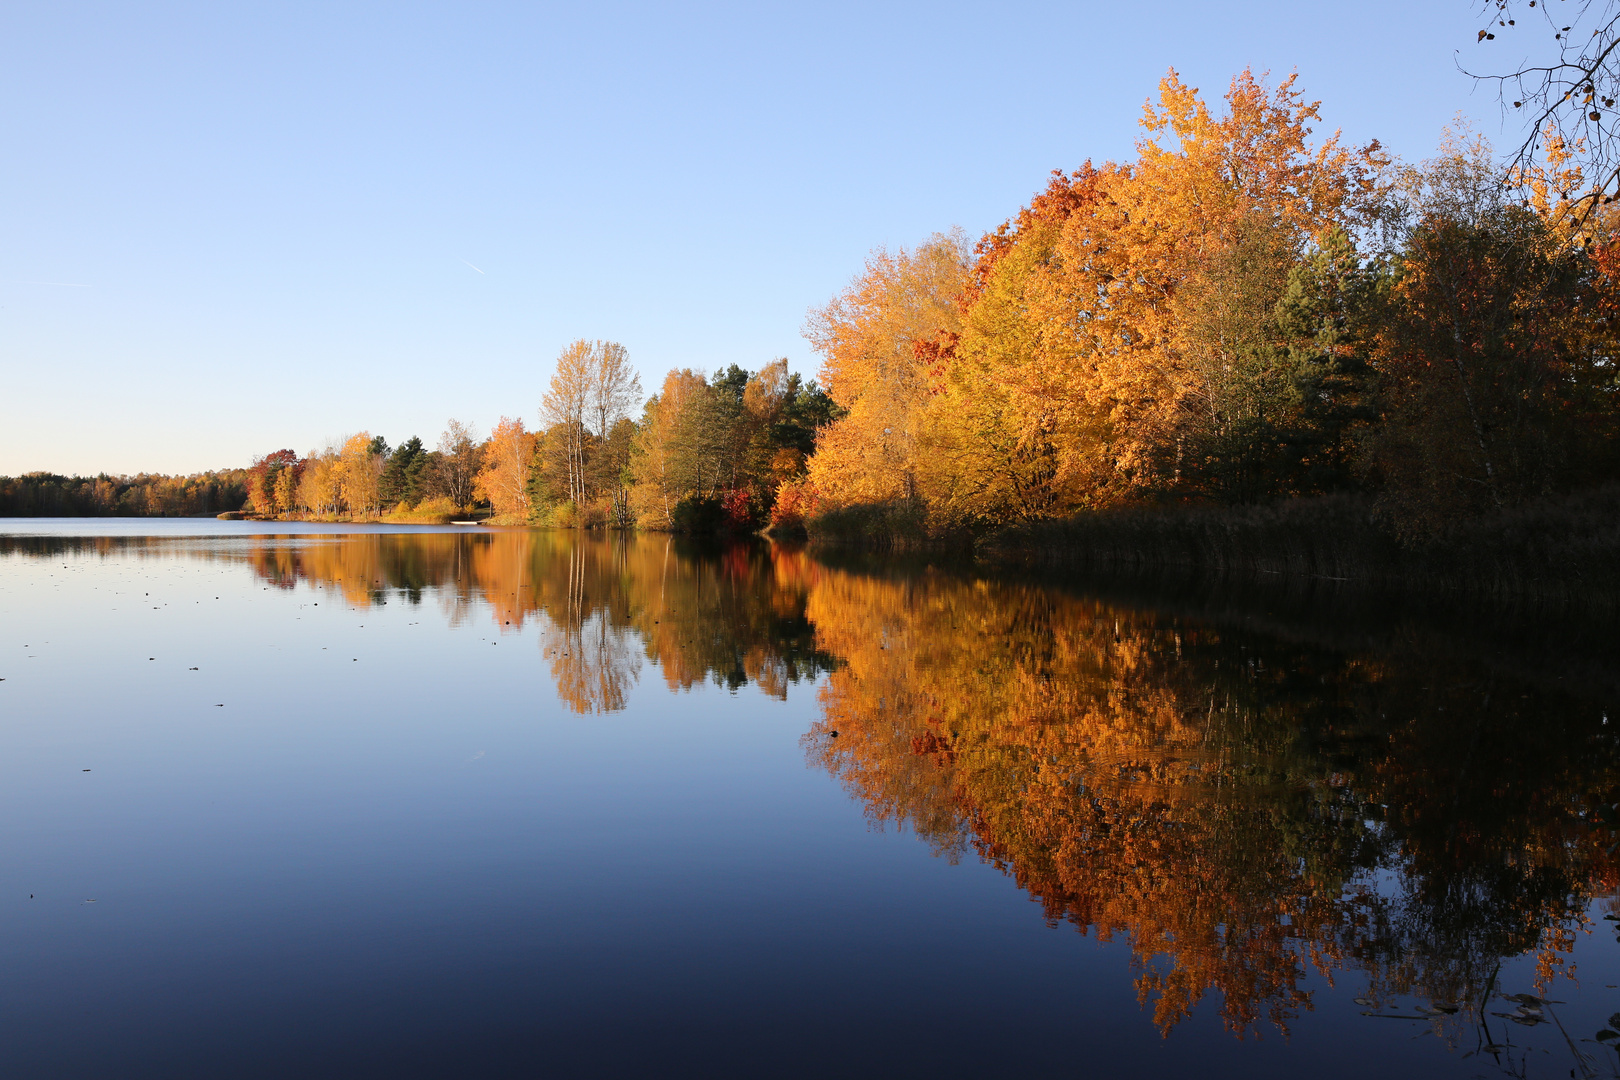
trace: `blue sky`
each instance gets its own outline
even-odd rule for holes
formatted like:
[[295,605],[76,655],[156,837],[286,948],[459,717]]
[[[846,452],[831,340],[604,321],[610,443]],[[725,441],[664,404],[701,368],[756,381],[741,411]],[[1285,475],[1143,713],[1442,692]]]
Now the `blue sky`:
[[0,23],[0,472],[188,471],[237,465],[284,445],[302,451],[357,430],[433,442],[451,415],[488,429],[504,413],[533,423],[555,353],[576,337],[624,342],[652,390],[670,367],[758,366],[780,355],[809,375],[817,361],[799,334],[806,310],[841,288],[874,245],[908,245],[955,224],[975,235],[1007,218],[1058,168],[1131,155],[1142,105],[1168,67],[1215,97],[1242,67],[1300,73],[1300,88],[1323,101],[1323,128],[1421,160],[1459,113],[1496,138],[1504,129],[1495,100],[1455,70],[1455,53],[1470,59],[1478,8],[1468,0],[1345,5],[1184,3],[694,5],[6,3]]

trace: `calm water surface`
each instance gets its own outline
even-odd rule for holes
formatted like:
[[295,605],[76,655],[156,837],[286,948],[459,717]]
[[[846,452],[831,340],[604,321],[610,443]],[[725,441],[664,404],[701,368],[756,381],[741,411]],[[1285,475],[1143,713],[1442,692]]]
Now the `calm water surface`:
[[1489,618],[1324,592],[1036,582],[898,562],[820,560],[795,549],[549,533],[300,527],[281,536],[243,522],[0,520],[0,1072],[13,1077],[554,1076],[1616,1076],[1620,954],[1616,937],[1620,669],[1610,628],[1530,613]]

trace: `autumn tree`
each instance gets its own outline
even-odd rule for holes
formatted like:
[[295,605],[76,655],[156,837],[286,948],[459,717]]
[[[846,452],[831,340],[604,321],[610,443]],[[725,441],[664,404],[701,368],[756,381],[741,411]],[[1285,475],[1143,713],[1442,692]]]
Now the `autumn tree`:
[[[1289,256],[1303,253],[1312,240],[1357,222],[1383,162],[1376,145],[1354,152],[1331,138],[1314,147],[1309,142],[1319,105],[1304,101],[1290,77],[1270,93],[1246,71],[1227,89],[1225,116],[1218,116],[1173,73],[1161,85],[1159,103],[1147,109],[1142,123],[1148,132],[1130,169],[1112,173],[1094,212],[1070,217],[1057,247],[1063,269],[1057,280],[1076,303],[1071,315],[1082,325],[1085,354],[1072,405],[1081,411],[1099,410],[1109,426],[1108,450],[1129,487],[1148,488],[1177,483],[1191,441],[1220,439],[1237,406],[1229,395],[1265,396],[1270,369],[1252,345],[1218,339],[1242,320],[1241,307],[1276,303]],[[1215,311],[1208,304],[1236,269],[1248,276],[1238,286],[1246,298]],[[1215,385],[1209,375],[1231,364],[1235,385]],[[1232,349],[1249,350],[1243,363]]]
[[571,467],[573,459],[570,450],[572,436],[566,425],[554,424],[535,433],[535,446],[532,460],[529,487],[532,506],[540,507],[578,508],[572,499]]
[[383,456],[373,450],[373,438],[369,432],[362,432],[347,438],[340,452],[337,466],[339,486],[342,498],[352,516],[363,517],[375,512],[379,504],[379,483],[383,470]]
[[521,420],[502,417],[491,436],[483,456],[483,465],[475,478],[474,491],[477,496],[490,502],[497,515],[526,521],[531,511],[529,483],[534,450],[534,436],[525,430]]
[[1354,152],[1334,138],[1312,145],[1318,105],[1304,101],[1289,79],[1270,92],[1247,71],[1232,82],[1219,116],[1172,72],[1142,119],[1146,134],[1133,161],[1058,174],[1018,217],[981,241],[960,299],[961,321],[916,349],[932,362],[934,397],[922,416],[915,467],[920,493],[936,526],[997,524],[1063,514],[1157,493],[1249,499],[1275,493],[1269,460],[1291,436],[1303,399],[1293,352],[1276,316],[1294,268],[1329,235],[1350,236],[1373,207],[1383,158],[1376,145]]
[[627,527],[635,523],[630,504],[630,490],[635,480],[632,463],[638,428],[635,422],[627,417],[620,417],[611,427],[605,437],[597,438],[587,471],[587,481],[591,489],[607,500],[609,524],[615,527]]
[[555,369],[541,403],[541,415],[550,438],[555,431],[555,453],[560,457],[565,485],[566,499],[578,505],[585,502],[586,413],[591,401],[594,379],[594,349],[592,343],[580,338],[568,345],[557,358]]
[[745,437],[742,429],[743,409],[742,399],[750,375],[744,368],[734,364],[715,373],[701,389],[689,396],[677,424],[677,470],[685,479],[687,489],[703,499],[735,486]]
[[599,439],[607,439],[616,425],[640,405],[643,395],[639,374],[631,367],[627,350],[616,342],[596,341],[591,348],[587,370],[587,385],[584,410],[589,414],[591,431]]
[[277,472],[274,488],[275,506],[280,515],[289,515],[297,509],[297,491],[304,463],[300,460],[283,467]]
[[311,451],[305,461],[305,466],[298,490],[298,504],[312,514],[320,516],[332,516],[338,513],[342,500],[340,459],[337,451],[330,445],[321,451]]
[[[278,511],[277,487],[280,473],[298,463],[298,455],[290,449],[282,449],[255,459],[249,470],[248,496],[253,512],[263,516],[274,516]],[[141,513],[146,512],[146,499],[143,491]]]
[[699,428],[691,418],[711,391],[704,377],[687,369],[668,372],[659,393],[647,401],[635,440],[631,467],[636,483],[631,503],[641,524],[661,528],[673,528],[675,508],[684,494],[696,486],[701,478],[693,475],[694,457],[683,440],[685,434]]
[[772,466],[779,448],[777,444],[778,426],[795,389],[784,357],[763,366],[747,380],[740,398],[743,446],[740,456],[740,469],[749,485],[763,483],[775,487]]
[[640,378],[631,366],[626,348],[615,342],[579,339],[561,352],[540,409],[544,429],[540,443],[540,469],[554,478],[545,484],[559,489],[559,499],[574,505],[578,523],[603,515],[604,508],[594,505],[598,496],[606,496],[607,513],[622,518],[627,511],[622,477],[628,445],[622,436],[615,445],[619,466],[594,462],[596,450],[612,441],[614,428],[642,401]]
[[927,362],[935,396],[920,430],[919,483],[936,526],[1017,521],[1105,503],[1115,496],[1119,484],[1107,462],[1108,427],[1100,409],[1076,407],[1071,398],[1085,362],[1084,342],[1069,327],[1072,302],[1056,279],[1057,245],[1066,222],[1104,197],[1099,189],[1114,165],[1099,171],[1088,165],[1072,174],[1053,173],[1046,188],[1013,218],[979,240],[970,276],[956,303],[961,312],[959,331],[913,347]]
[[914,250],[874,251],[861,274],[828,304],[811,311],[803,333],[822,358],[820,381],[844,414],[823,429],[809,467],[811,482],[829,499],[844,503],[910,502],[917,500],[916,443],[933,384],[928,362],[918,357],[917,346],[959,331],[960,313],[954,302],[969,280],[970,256],[965,236],[957,232],[933,236]]
[[690,531],[752,532],[765,524],[783,486],[803,480],[806,459],[823,429],[839,415],[837,407],[815,383],[806,384],[781,358],[751,372],[734,363],[707,378],[690,370],[670,371],[659,394],[649,400],[632,442],[630,505],[642,526]]

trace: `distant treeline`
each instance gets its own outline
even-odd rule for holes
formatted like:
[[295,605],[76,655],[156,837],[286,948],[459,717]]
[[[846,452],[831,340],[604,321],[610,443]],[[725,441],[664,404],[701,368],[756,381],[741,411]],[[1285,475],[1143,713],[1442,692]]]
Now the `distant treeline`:
[[239,509],[246,498],[249,470],[240,468],[180,476],[145,474],[117,477],[104,474],[91,478],[64,476],[38,471],[17,477],[0,476],[0,516],[206,516]]
[[781,492],[802,483],[818,430],[840,413],[820,387],[788,372],[787,360],[776,360],[751,373],[735,364],[708,377],[690,370],[670,371],[658,393],[644,401],[639,380],[621,344],[580,340],[563,351],[540,406],[541,428],[532,432],[521,419],[502,417],[490,436],[481,440],[469,426],[452,419],[432,450],[416,436],[391,449],[385,439],[365,431],[302,457],[290,448],[262,456],[247,470],[247,510],[257,516],[430,522],[483,509],[498,523],[591,527],[634,527],[688,532],[755,531],[771,521]]

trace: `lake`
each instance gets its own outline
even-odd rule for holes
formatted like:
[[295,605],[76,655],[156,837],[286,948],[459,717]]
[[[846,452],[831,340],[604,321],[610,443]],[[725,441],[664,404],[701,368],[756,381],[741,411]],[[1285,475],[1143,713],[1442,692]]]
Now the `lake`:
[[9,1077],[339,1076],[1340,1077],[1616,1076],[1619,1017],[1620,672],[1612,625],[1553,612],[1456,610],[1434,601],[1359,594],[1331,582],[1091,581],[769,545],[553,532],[154,520],[0,519],[0,1069]]

